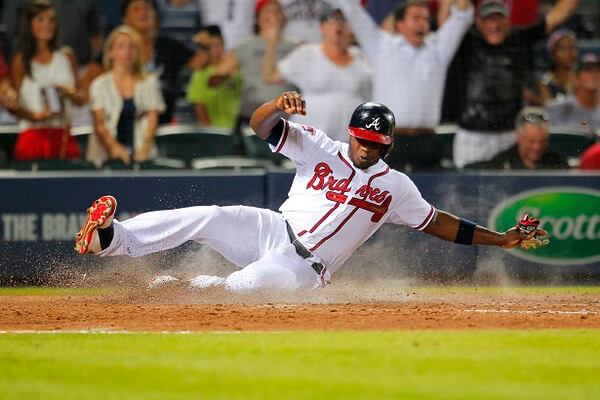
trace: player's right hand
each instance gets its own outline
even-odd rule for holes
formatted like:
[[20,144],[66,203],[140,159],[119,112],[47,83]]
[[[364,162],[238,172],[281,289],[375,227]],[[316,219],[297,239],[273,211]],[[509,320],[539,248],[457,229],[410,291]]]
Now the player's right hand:
[[287,114],[291,114],[306,115],[306,102],[303,96],[295,91],[290,91],[282,93],[277,99],[276,104],[277,108]]

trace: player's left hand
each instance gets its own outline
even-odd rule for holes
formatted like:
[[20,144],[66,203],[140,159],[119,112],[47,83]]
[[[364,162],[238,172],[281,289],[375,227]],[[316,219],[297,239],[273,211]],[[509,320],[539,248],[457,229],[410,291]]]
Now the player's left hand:
[[306,115],[306,102],[303,96],[295,91],[288,91],[283,93],[277,98],[276,103],[278,109],[288,114]]
[[501,247],[509,249],[519,246],[526,250],[542,247],[549,244],[549,240],[543,237],[548,235],[547,231],[538,228],[540,221],[537,219],[525,214],[515,227],[505,232],[505,244]]
[[518,246],[526,250],[534,248],[542,247],[549,244],[549,240],[543,237],[547,236],[547,231],[542,229],[538,229],[534,232],[528,234],[519,232],[516,227],[515,227],[503,233],[505,237],[504,244],[501,246],[506,249],[511,249]]

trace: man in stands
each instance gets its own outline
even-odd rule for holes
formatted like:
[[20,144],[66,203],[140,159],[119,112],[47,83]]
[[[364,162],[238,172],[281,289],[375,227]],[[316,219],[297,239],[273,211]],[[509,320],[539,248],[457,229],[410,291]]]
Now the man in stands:
[[466,167],[475,169],[479,168],[513,170],[558,169],[568,169],[568,164],[563,158],[548,149],[549,133],[549,119],[548,115],[542,108],[536,107],[526,107],[518,113],[515,123],[516,131],[516,144],[510,148],[500,153],[489,161],[472,164]]
[[[465,34],[473,22],[473,12],[469,0],[457,0],[452,7],[450,16],[438,31],[430,35],[430,13],[427,1],[415,0],[408,0],[395,11],[395,35],[382,31],[357,0],[331,0],[331,3],[342,10],[373,70],[373,100],[389,105],[396,117],[396,135],[409,135],[416,140],[404,143],[414,147],[407,152],[412,155],[422,155],[421,163],[424,168],[437,168],[441,157],[441,147],[433,131],[440,121],[442,99],[447,69]],[[390,160],[393,167],[403,168],[395,163]]]
[[566,128],[570,130],[578,130],[593,135],[596,131],[600,129],[600,57],[593,53],[587,53],[583,55],[577,68],[574,86],[574,93],[563,100],[565,101],[557,101],[548,105],[547,109],[554,127],[560,128]]
[[447,95],[453,99],[453,103],[458,104],[457,116],[459,128],[454,141],[454,163],[459,169],[470,163],[490,159],[500,152],[511,147],[515,142],[514,121],[522,105],[523,90],[530,75],[531,53],[533,44],[562,24],[573,13],[579,0],[559,0],[547,14],[536,24],[527,28],[511,29],[507,5],[501,0],[483,0],[478,9],[476,24],[477,29],[469,32],[465,38],[455,58],[448,82]]

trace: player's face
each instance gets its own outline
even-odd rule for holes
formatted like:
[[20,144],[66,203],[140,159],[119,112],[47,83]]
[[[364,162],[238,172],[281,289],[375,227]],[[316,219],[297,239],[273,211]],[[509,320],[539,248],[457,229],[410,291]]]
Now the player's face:
[[356,167],[360,169],[366,169],[377,163],[384,153],[386,149],[385,145],[350,136],[349,143],[349,155],[351,160]]
[[399,33],[403,35],[410,44],[416,47],[421,46],[424,42],[426,36],[430,30],[430,13],[428,8],[419,6],[412,6],[407,8],[403,19],[396,22],[396,28]]
[[547,130],[539,126],[525,122],[521,128],[521,132],[517,139],[518,152],[520,156],[525,163],[532,163],[534,164],[538,162],[546,151],[548,144],[548,134]]
[[508,35],[510,27],[508,18],[500,14],[493,14],[482,19],[478,19],[477,25],[483,36],[486,41],[487,42],[492,45],[499,45],[504,42],[504,41]]

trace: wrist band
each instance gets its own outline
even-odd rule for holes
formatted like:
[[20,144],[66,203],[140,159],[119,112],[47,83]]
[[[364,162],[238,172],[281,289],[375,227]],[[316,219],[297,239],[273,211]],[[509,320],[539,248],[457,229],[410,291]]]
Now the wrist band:
[[460,219],[460,221],[456,237],[454,241],[455,243],[460,244],[467,245],[471,245],[473,241],[473,237],[476,226],[474,222],[464,219]]

